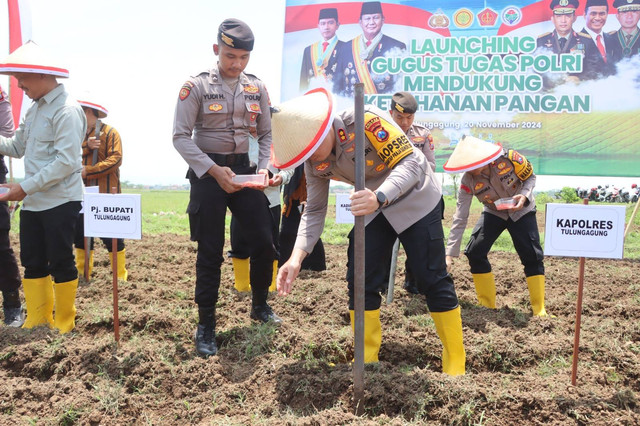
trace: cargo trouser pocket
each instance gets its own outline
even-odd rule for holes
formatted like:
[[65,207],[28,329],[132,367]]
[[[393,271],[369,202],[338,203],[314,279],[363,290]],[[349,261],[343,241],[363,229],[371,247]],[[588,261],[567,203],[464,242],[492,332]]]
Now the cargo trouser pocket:
[[186,211],[189,217],[190,231],[190,237],[191,241],[199,241],[201,232],[200,230],[201,226],[200,203],[199,201],[190,200]]

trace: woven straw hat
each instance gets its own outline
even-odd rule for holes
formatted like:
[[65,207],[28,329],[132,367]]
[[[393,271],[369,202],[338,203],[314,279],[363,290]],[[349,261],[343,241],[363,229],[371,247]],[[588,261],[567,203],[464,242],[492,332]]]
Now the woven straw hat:
[[96,102],[92,94],[88,92],[84,92],[77,100],[81,106],[90,108],[96,111],[98,115],[98,118],[105,118],[108,114],[108,110],[100,104]]
[[318,88],[308,92],[304,95],[285,102],[276,107],[272,117],[272,136],[273,140],[271,158],[272,165],[280,169],[291,169],[301,164],[312,155],[331,130],[333,121],[334,102],[331,94],[325,88]]
[[58,61],[53,59],[47,52],[32,41],[28,41],[13,52],[0,63],[0,74],[32,73],[37,74],[45,74],[65,78],[69,78],[69,71],[58,64]]
[[470,136],[463,136],[456,146],[453,152],[443,167],[446,172],[453,173],[460,173],[476,169],[486,165],[497,159],[502,153],[504,148],[499,144],[495,144]]

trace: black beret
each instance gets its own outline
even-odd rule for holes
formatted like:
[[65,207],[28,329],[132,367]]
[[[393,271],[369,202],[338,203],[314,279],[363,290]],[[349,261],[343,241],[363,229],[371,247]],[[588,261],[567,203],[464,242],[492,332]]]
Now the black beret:
[[418,105],[416,100],[414,96],[407,92],[396,92],[392,97],[391,105],[391,109],[402,113],[413,114],[417,111]]
[[374,1],[372,2],[363,2],[362,5],[360,16],[361,17],[366,14],[383,14],[381,4],[379,1]]
[[579,6],[579,0],[552,0],[550,4],[550,9],[553,10],[553,13],[558,15],[574,13]]
[[338,22],[338,13],[336,8],[325,8],[320,10],[318,19],[334,19]]
[[233,48],[249,51],[253,50],[254,40],[254,36],[249,26],[245,23],[237,19],[231,18],[223,21],[220,25],[218,31],[218,42]]
[[617,12],[622,12],[636,10],[640,10],[640,0],[615,0],[613,4],[613,8],[614,7],[619,11]]

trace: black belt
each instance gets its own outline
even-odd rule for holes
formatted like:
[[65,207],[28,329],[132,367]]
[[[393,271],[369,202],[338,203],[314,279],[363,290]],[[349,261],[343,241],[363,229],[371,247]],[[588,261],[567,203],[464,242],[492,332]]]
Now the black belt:
[[226,154],[206,153],[217,165],[222,166],[235,166],[248,167],[250,164],[249,157],[248,153],[234,154]]

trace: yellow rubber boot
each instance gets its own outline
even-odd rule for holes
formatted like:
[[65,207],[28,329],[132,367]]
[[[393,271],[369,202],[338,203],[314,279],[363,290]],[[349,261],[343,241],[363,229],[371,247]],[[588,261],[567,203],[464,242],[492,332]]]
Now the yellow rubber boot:
[[461,319],[460,306],[452,310],[444,312],[431,312],[432,319],[433,318],[437,333],[443,345],[442,358],[442,371],[447,374],[453,376],[464,375],[465,371],[466,353],[464,348],[462,332],[462,324]]
[[[128,276],[128,272],[126,268],[126,250],[124,249],[117,252],[117,278],[123,281],[127,281]],[[113,269],[113,253],[110,256],[112,271]]]
[[528,286],[533,314],[535,316],[547,316],[544,305],[545,289],[545,279],[544,275],[537,275],[535,276],[531,276],[526,278]]
[[278,265],[278,260],[274,260],[273,264],[273,268],[272,281],[268,291],[272,292],[277,290],[277,284],[276,286],[277,281]]
[[233,266],[235,283],[234,284],[235,289],[239,292],[246,292],[250,291],[250,265],[249,258],[243,259],[233,257],[232,262]]
[[[379,361],[378,356],[381,344],[382,337],[381,333],[380,310],[369,310],[364,312],[364,360],[365,364],[372,363],[376,363]],[[350,315],[352,330],[352,332],[355,332],[354,316],[354,311],[350,309]]]
[[76,308],[75,305],[75,300],[78,283],[78,279],[61,283],[54,283],[53,288],[55,295],[55,308],[54,327],[58,329],[62,335],[70,331],[75,327]]
[[[80,249],[76,248],[76,265],[79,275],[84,275],[85,259],[86,254],[84,249]],[[88,276],[90,277],[92,273],[93,264],[94,256],[94,252],[92,249],[89,253],[89,259]]]
[[488,308],[495,309],[496,307],[496,289],[494,276],[492,272],[487,273],[477,274],[472,274],[473,279],[478,299],[480,305]]
[[53,318],[53,310],[54,302],[53,287],[49,276],[33,279],[24,278],[22,282],[25,298],[27,312],[27,316],[22,328],[32,328],[41,325],[46,324],[51,327],[54,323]]

